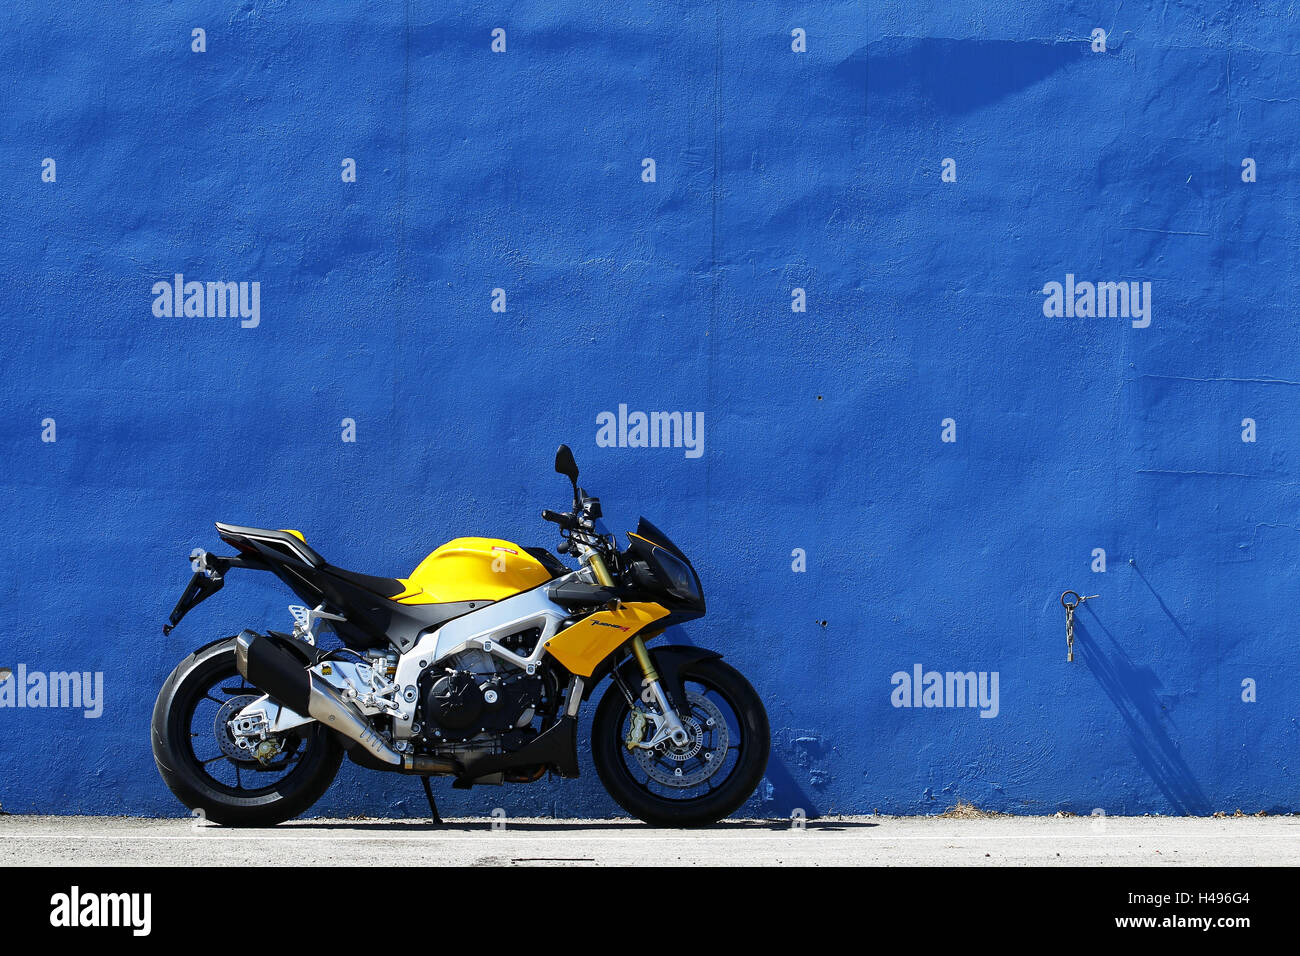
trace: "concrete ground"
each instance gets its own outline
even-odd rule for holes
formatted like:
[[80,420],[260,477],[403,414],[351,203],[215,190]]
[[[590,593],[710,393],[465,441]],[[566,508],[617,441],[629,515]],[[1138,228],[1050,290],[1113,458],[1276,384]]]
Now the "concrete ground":
[[933,817],[838,817],[808,821],[803,831],[793,829],[789,821],[734,820],[704,830],[657,830],[629,820],[455,819],[440,829],[422,821],[367,819],[293,821],[269,830],[228,829],[184,819],[0,816],[0,865],[328,865],[332,864],[435,865],[953,865],[968,866],[1045,865],[1084,866],[1137,865],[1300,865],[1300,817],[1224,818],[1112,817],[1103,818],[1007,817],[960,819]]

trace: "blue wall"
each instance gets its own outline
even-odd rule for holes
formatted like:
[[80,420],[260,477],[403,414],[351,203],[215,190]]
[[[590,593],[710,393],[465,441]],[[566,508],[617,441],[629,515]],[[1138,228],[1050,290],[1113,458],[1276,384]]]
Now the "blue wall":
[[[550,455],[567,440],[615,529],[645,513],[697,558],[711,613],[677,638],[723,650],[767,699],[775,743],[767,781],[745,813],[938,812],[960,800],[1015,813],[1294,811],[1299,657],[1292,631],[1300,552],[1297,334],[1297,29],[1283,2],[995,4],[635,2],[592,13],[592,3],[299,3],[10,4],[0,16],[3,322],[0,666],[104,672],[105,713],[0,708],[0,803],[8,812],[181,814],[152,766],[147,724],[156,691],[175,662],[198,645],[246,626],[286,626],[291,597],[268,576],[239,576],[166,639],[159,628],[187,579],[191,547],[218,547],[211,520],[297,529],[334,564],[402,576],[439,542],[466,533],[554,545],[537,511],[566,501]],[[615,813],[591,773],[578,782],[443,793],[446,812]],[[260,320],[154,316],[152,286],[173,277],[260,282]],[[598,447],[597,415],[617,408],[704,413],[705,450]],[[999,673],[997,717],[970,708],[894,707],[892,674],[926,670]],[[1151,319],[1045,316],[1043,286],[1081,280],[1151,283]],[[422,814],[418,783],[346,768],[319,812]],[[1075,663],[1065,663],[1064,589],[1100,594],[1079,613]],[[506,29],[506,53],[489,49],[494,27]],[[206,53],[190,51],[194,27],[206,29]],[[1109,31],[1105,53],[1091,50],[1093,28]]]

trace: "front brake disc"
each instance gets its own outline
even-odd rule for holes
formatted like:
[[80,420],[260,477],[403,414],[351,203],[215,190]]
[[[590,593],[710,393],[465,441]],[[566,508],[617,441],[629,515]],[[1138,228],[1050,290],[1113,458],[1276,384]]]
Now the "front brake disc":
[[636,749],[635,757],[642,770],[652,779],[666,786],[677,788],[691,788],[710,779],[722,766],[729,748],[729,731],[721,711],[713,701],[693,691],[687,691],[690,713],[681,718],[688,735],[687,743],[679,746],[667,741],[660,749]]

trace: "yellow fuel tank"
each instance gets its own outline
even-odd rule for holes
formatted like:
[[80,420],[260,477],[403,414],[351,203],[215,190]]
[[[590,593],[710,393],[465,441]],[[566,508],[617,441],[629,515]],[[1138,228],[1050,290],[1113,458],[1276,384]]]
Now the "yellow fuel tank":
[[499,600],[540,585],[552,577],[539,561],[516,544],[500,539],[467,537],[452,540],[433,551],[403,582],[407,589],[391,599],[400,603],[420,604]]

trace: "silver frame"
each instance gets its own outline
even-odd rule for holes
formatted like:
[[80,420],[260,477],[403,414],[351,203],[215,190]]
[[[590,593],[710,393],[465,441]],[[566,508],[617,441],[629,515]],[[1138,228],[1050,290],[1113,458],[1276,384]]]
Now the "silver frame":
[[[534,674],[547,652],[546,643],[559,632],[561,624],[572,612],[549,599],[549,585],[561,581],[590,579],[590,571],[583,569],[563,576],[536,588],[501,600],[447,622],[437,628],[421,632],[413,646],[399,657],[395,680],[399,688],[398,701],[402,712],[393,718],[394,740],[410,739],[418,697],[418,680],[423,671],[451,655],[467,650],[476,649],[498,657],[528,674]],[[509,650],[499,643],[501,639],[530,628],[540,628],[541,634],[532,652],[526,657]]]

